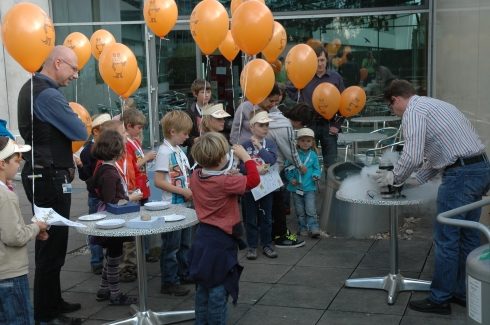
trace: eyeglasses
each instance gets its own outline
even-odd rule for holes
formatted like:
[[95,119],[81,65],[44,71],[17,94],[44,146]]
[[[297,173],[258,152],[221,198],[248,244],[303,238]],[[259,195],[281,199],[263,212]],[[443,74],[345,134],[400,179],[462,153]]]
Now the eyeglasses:
[[73,72],[74,73],[78,73],[78,68],[72,65],[64,60],[60,58],[59,58],[60,60],[68,65],[72,68]]

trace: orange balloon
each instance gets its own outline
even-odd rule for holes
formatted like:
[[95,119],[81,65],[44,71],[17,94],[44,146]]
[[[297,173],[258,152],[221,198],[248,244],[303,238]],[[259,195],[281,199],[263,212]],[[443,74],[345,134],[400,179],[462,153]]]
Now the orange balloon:
[[223,5],[217,1],[213,0],[204,0],[196,5],[196,6],[192,12],[190,19],[190,27],[191,33],[195,41],[198,45],[202,52],[206,55],[213,53],[223,41],[226,38],[229,26],[228,15]]
[[95,32],[92,35],[90,39],[91,49],[91,51],[95,59],[99,60],[100,55],[106,46],[117,43],[113,35],[108,31],[103,29],[100,29]]
[[361,68],[360,71],[360,80],[365,80],[367,78],[368,74],[368,70],[365,68]]
[[349,117],[357,114],[363,109],[366,102],[366,95],[365,91],[361,88],[357,86],[352,86],[347,88],[342,92],[339,111],[341,115],[345,117]]
[[266,5],[258,1],[247,1],[238,7],[232,18],[231,27],[233,38],[238,46],[242,51],[250,56],[256,55],[266,48],[272,37],[274,30],[274,20],[271,12]]
[[[92,121],[90,115],[86,109],[81,105],[75,102],[69,102],[69,105],[72,109],[84,123],[86,127],[88,134],[89,138],[92,130]],[[84,144],[87,140],[83,141],[73,141],[72,144],[72,152],[74,153],[78,151]]]
[[221,53],[228,61],[232,62],[235,58],[239,52],[240,50],[234,41],[230,30],[229,29],[225,38],[221,44],[219,45],[219,49]]
[[336,86],[330,83],[326,82],[322,83],[316,87],[312,95],[312,102],[314,107],[316,111],[326,119],[329,120],[334,116],[339,109],[341,100],[341,96],[339,91]]
[[74,51],[78,58],[78,70],[80,71],[90,58],[91,52],[91,45],[89,39],[83,34],[78,32],[74,32],[67,36],[63,44],[64,46],[68,47]]
[[271,66],[275,74],[279,73],[281,71],[282,67],[282,62],[279,60],[275,60],[272,64],[271,62]]
[[298,44],[291,49],[287,55],[286,60],[286,70],[288,77],[292,82],[297,89],[302,89],[311,81],[315,74],[317,70],[318,61],[315,53],[313,49],[309,46],[305,44]]
[[313,43],[313,38],[309,38],[306,43],[307,45],[311,45],[312,41]]
[[266,59],[269,63],[273,63],[284,50],[287,43],[287,36],[286,32],[284,28],[281,24],[274,20],[274,29],[273,33],[272,38],[266,47],[262,51]]
[[99,58],[99,71],[105,83],[109,85],[114,92],[122,96],[124,94],[129,90],[136,77],[138,68],[136,58],[133,52],[126,46],[119,43],[107,45]]
[[336,47],[337,52],[339,49],[340,51],[341,43],[341,42],[339,38],[336,38],[332,40],[331,44],[335,45]]
[[52,22],[49,16],[40,8],[33,4],[24,2],[16,5],[10,8],[3,18],[2,25],[2,37],[3,43],[9,54],[27,71],[33,73],[38,70],[49,56],[55,44],[55,30]]
[[167,35],[176,23],[178,15],[178,9],[176,4],[174,0],[146,0],[143,10],[144,19],[150,29],[158,36],[162,38]]
[[247,63],[242,72],[240,78],[240,84],[245,96],[246,96],[251,103],[258,104],[268,97],[273,88],[275,80],[274,73],[269,63],[262,59],[255,59]]
[[342,63],[342,59],[337,57],[332,59],[332,64],[337,67],[339,67]]
[[[238,7],[243,3],[249,1],[254,1],[254,0],[232,0],[230,5],[230,9],[232,16]],[[256,1],[258,1],[264,4],[265,6],[265,0],[255,0]]]
[[313,41],[309,44],[312,48],[319,46],[323,46],[323,43],[321,41],[315,40]]
[[326,45],[326,49],[328,54],[330,55],[331,54],[332,56],[336,54],[338,50],[337,46],[335,44],[331,43],[330,43]]
[[139,68],[137,70],[137,74],[131,86],[128,91],[121,96],[124,99],[126,99],[134,93],[140,87],[142,78],[141,72]]
[[344,46],[343,53],[345,55],[348,53],[352,53],[352,50],[350,46]]

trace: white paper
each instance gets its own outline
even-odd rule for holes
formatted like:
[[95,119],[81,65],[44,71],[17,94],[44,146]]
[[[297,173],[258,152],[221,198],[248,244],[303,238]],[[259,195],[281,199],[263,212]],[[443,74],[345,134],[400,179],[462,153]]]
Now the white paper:
[[62,226],[83,227],[87,227],[80,223],[71,221],[63,217],[56,212],[51,208],[40,208],[35,205],[34,206],[35,217],[40,221],[45,222],[51,225]]
[[481,290],[482,285],[481,281],[477,280],[470,276],[468,276],[468,289],[467,287],[468,294],[467,298],[468,300],[469,316],[475,321],[480,324],[482,323],[482,294]]
[[264,175],[260,175],[261,183],[256,187],[251,190],[252,193],[256,201],[268,194],[281,187],[283,183],[280,177],[277,166],[273,165],[272,167],[266,168],[268,172]]

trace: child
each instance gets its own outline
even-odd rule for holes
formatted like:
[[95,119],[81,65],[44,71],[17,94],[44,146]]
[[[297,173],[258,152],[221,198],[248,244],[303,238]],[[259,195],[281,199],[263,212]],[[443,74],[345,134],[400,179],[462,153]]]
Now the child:
[[231,295],[235,307],[237,302],[239,287],[239,279],[243,268],[237,261],[238,248],[243,249],[247,247],[240,238],[243,233],[238,206],[238,196],[243,195],[244,191],[256,187],[261,182],[255,163],[241,145],[232,145],[235,156],[243,161],[247,172],[247,176],[234,176],[222,171],[223,166],[228,165],[227,159],[233,159],[228,157],[229,147],[228,143],[224,136],[218,133],[209,133],[202,136],[193,148],[192,155],[203,168],[198,170],[192,174],[191,185],[197,216],[200,222],[196,232],[193,244],[188,254],[191,278],[197,282],[197,288],[195,299],[195,308],[196,324],[226,324],[228,315],[228,295]]
[[185,111],[191,119],[193,124],[189,137],[182,145],[187,146],[187,155],[190,165],[193,166],[194,164],[194,160],[191,155],[191,151],[192,147],[198,140],[201,134],[201,127],[202,109],[209,103],[211,96],[211,84],[204,79],[198,78],[192,83],[191,88],[194,98],[195,96],[196,101],[191,104]]
[[[125,145],[123,136],[118,131],[106,130],[100,134],[98,141],[92,146],[92,155],[96,158],[103,161],[101,165],[97,168],[94,174],[86,183],[92,188],[96,189],[101,201],[99,205],[99,210],[106,210],[103,206],[109,203],[116,204],[123,199],[132,201],[136,201],[140,198],[141,194],[134,193],[128,196],[127,186],[114,164],[125,155]],[[96,295],[96,300],[99,301],[109,300],[109,305],[130,305],[137,302],[138,298],[125,295],[120,291],[119,284],[119,263],[123,250],[123,242],[131,240],[131,237],[107,237],[91,236],[91,243],[100,245],[106,248],[106,261],[103,268],[100,285]]]
[[[190,189],[188,180],[190,168],[189,163],[185,154],[179,146],[188,138],[188,134],[192,128],[192,122],[189,116],[185,113],[181,111],[171,111],[164,116],[161,121],[164,137],[164,143],[160,147],[156,158],[154,182],[155,187],[162,189],[162,200],[170,202],[173,204],[183,204],[192,199],[192,193]],[[184,229],[162,233],[161,236],[162,242],[160,259],[161,275],[161,293],[179,296],[188,294],[190,289],[180,285],[185,284],[193,283],[189,278],[188,264],[186,254],[190,247],[191,227]]]
[[[97,159],[92,156],[91,151],[93,144],[98,138],[100,134],[100,125],[105,122],[111,120],[111,119],[109,114],[98,114],[93,116],[92,117],[92,130],[93,140],[91,141],[85,146],[80,155],[80,159],[74,157],[76,164],[78,168],[79,178],[84,181],[88,180],[93,174],[97,164]],[[102,249],[99,245],[93,245],[89,243],[89,246],[91,254],[90,263],[92,272],[99,276],[102,272],[104,257]],[[88,194],[88,213],[93,214],[97,212],[97,207],[100,201],[99,197],[95,191],[87,186]],[[90,234],[87,239],[90,243]]]
[[34,324],[28,279],[28,261],[27,242],[33,239],[44,240],[48,239],[47,228],[48,224],[38,221],[29,225],[25,224],[20,212],[19,200],[16,194],[7,188],[6,183],[13,180],[20,166],[22,152],[30,151],[31,147],[27,145],[23,146],[16,145],[11,138],[0,136],[0,143],[0,324]]
[[[247,243],[249,247],[249,251],[246,258],[254,261],[257,257],[257,251],[259,232],[264,254],[270,258],[275,258],[279,255],[271,248],[272,238],[272,205],[273,195],[270,193],[256,201],[250,190],[246,190],[243,201],[246,215],[245,222],[247,238]],[[273,120],[268,117],[267,111],[263,110],[257,110],[249,113],[250,129],[253,135],[251,139],[241,143],[246,151],[256,163],[259,174],[263,175],[267,173],[267,168],[275,164],[277,156],[277,150],[275,142],[270,139],[264,139],[267,135],[269,127],[269,122]],[[240,163],[240,171],[246,176],[247,172]]]
[[302,163],[307,169],[306,173],[301,174],[298,169],[292,166],[286,168],[286,176],[290,182],[287,187],[288,191],[292,192],[297,217],[298,227],[298,235],[303,236],[310,235],[311,238],[320,238],[320,233],[319,226],[317,222],[317,217],[315,203],[316,203],[315,196],[316,186],[315,181],[320,179],[321,175],[318,158],[318,150],[315,143],[315,136],[313,131],[308,128],[302,128],[297,133],[297,145],[299,157]]
[[[138,138],[141,134],[146,123],[146,118],[141,112],[134,108],[124,111],[123,118],[123,122],[126,129],[127,135],[126,149],[131,161],[136,164],[140,172],[137,177],[140,178],[141,187],[140,189],[143,195],[140,204],[143,205],[148,202],[148,198],[150,197],[150,186],[146,171],[146,163],[152,161],[156,158],[156,151],[151,151],[145,154],[139,141]],[[149,254],[149,250],[147,244],[148,240],[148,236],[144,236],[145,240],[146,256],[146,262],[157,262],[157,258]]]
[[225,118],[232,116],[226,112],[223,108],[223,104],[219,103],[213,105],[209,105],[205,107],[202,113],[203,116],[201,120],[201,130],[203,134],[209,132],[220,132],[224,130],[225,124]]

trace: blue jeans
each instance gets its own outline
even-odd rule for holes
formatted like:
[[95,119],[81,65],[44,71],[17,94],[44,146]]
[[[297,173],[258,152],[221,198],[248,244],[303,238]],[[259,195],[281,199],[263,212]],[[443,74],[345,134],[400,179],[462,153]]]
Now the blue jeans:
[[195,298],[195,317],[196,315],[195,325],[226,325],[229,312],[228,299],[229,295],[223,285],[221,285],[208,289],[207,289],[197,284],[197,288]]
[[309,127],[314,131],[315,135],[315,140],[316,144],[321,143],[322,154],[323,158],[323,163],[326,171],[330,166],[336,163],[337,155],[338,155],[337,148],[337,135],[330,135],[329,132],[330,127],[328,121],[324,124],[312,125]]
[[162,233],[161,236],[162,241],[160,258],[161,280],[161,285],[180,284],[179,277],[185,278],[189,278],[189,266],[186,255],[190,248],[191,234],[191,227],[186,228],[170,232]]
[[[246,214],[246,220],[245,225],[246,229],[247,243],[249,247],[257,249],[259,233],[260,231],[261,245],[264,247],[271,246],[272,240],[272,205],[273,197],[271,192],[256,202],[251,192],[246,192],[243,197],[244,198]],[[284,210],[280,212],[284,215]]]
[[317,220],[316,208],[315,203],[315,191],[305,191],[303,197],[293,192],[293,196],[297,218],[298,228],[299,232],[318,230],[319,226]]
[[[92,267],[101,266],[103,265],[104,258],[102,246],[90,244],[90,235],[88,235],[88,238],[89,246],[91,254],[90,263]],[[100,199],[98,198],[94,198],[88,197],[88,200],[89,214],[92,214],[97,212],[97,206],[100,201]]]
[[29,284],[27,275],[23,275],[17,277],[1,280],[0,281],[0,324],[19,325],[34,324],[33,311],[30,296]]
[[[435,244],[435,266],[429,299],[437,304],[448,300],[453,296],[460,299],[466,300],[466,288],[465,284],[466,272],[466,259],[469,253],[480,246],[480,235],[478,230],[444,225],[435,220],[433,231],[433,236]],[[437,203],[437,214],[481,200],[483,195],[490,189],[490,163],[482,162],[460,167],[450,168],[443,173],[442,182],[438,190]],[[478,222],[481,214],[481,208],[454,216],[452,219],[474,221]]]

